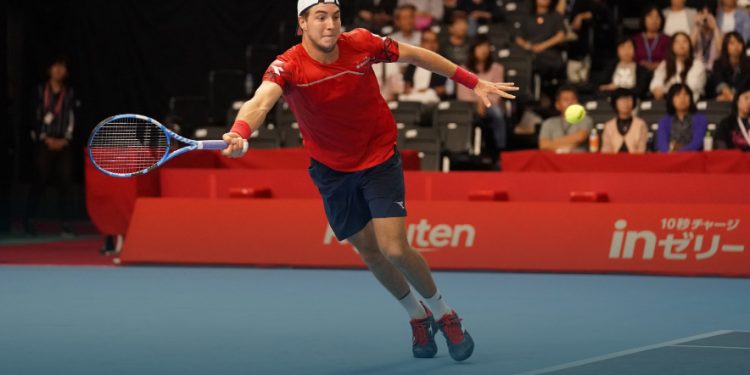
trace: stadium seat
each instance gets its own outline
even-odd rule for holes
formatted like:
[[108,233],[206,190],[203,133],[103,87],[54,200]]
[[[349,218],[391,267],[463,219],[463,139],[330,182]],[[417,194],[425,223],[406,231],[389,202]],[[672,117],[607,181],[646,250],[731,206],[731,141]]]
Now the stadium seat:
[[245,86],[245,74],[242,70],[228,69],[217,69],[209,72],[209,86],[208,84],[209,93],[208,97],[209,103],[209,112],[213,124],[219,125],[227,122],[226,116],[227,114],[226,110],[233,102],[248,98]]
[[217,140],[222,139],[223,134],[227,132],[227,128],[220,126],[203,126],[195,129],[191,136],[194,140]]
[[249,141],[249,147],[253,149],[263,149],[280,148],[282,143],[281,137],[281,133],[278,128],[271,124],[266,125],[264,124],[251,134]]
[[177,126],[178,124],[182,134],[192,134],[198,127],[205,127],[210,125],[208,103],[206,97],[194,96],[176,96],[169,99],[169,103],[170,117]]
[[420,159],[422,170],[438,170],[441,154],[439,133],[434,129],[426,128],[416,129],[410,129],[404,133],[401,148],[417,151]]
[[452,102],[441,102],[435,109],[433,117],[434,127],[437,131],[445,150],[452,153],[469,153],[472,151],[473,129],[473,103],[454,101]]
[[587,116],[591,118],[594,124],[594,125],[601,124],[605,123],[616,116],[615,112],[610,105],[609,101],[605,99],[589,101],[583,104],[587,112]]
[[406,101],[390,101],[388,105],[393,115],[395,122],[402,125],[407,128],[416,126],[421,123],[421,118],[422,104],[418,102]]
[[714,124],[719,124],[720,121],[726,117],[729,116],[732,110],[732,102],[710,100],[708,101],[702,101],[695,104],[699,112],[702,112],[707,118],[709,123]]

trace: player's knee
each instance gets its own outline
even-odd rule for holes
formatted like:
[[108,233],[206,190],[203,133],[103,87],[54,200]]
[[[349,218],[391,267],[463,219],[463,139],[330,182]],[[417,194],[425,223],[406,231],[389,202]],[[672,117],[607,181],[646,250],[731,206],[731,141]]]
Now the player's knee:
[[360,256],[365,263],[369,264],[378,262],[384,259],[382,254],[377,247],[358,247],[357,250]]
[[383,246],[381,246],[381,250],[384,256],[390,261],[394,263],[399,263],[407,254],[410,249],[407,245],[399,243],[392,243],[390,244],[386,244]]

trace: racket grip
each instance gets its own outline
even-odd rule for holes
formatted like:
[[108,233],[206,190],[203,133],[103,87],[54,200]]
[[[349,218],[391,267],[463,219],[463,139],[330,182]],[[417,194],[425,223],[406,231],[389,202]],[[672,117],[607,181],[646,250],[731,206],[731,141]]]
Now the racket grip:
[[198,147],[201,149],[210,150],[221,150],[227,147],[227,143],[225,141],[221,140],[208,140],[206,141],[200,141],[202,147]]
[[[223,140],[209,140],[205,141],[199,141],[199,149],[210,150],[222,150],[227,147],[227,143]],[[244,139],[243,149],[243,153],[247,151],[248,147],[248,141]]]

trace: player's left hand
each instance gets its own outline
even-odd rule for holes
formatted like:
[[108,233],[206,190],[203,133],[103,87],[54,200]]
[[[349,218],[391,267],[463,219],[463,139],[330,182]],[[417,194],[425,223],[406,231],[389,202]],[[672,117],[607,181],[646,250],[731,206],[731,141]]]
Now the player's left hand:
[[495,83],[479,79],[474,91],[478,98],[483,102],[486,107],[491,107],[491,102],[488,95],[497,95],[507,99],[515,99],[515,96],[508,92],[517,91],[520,89],[513,83]]

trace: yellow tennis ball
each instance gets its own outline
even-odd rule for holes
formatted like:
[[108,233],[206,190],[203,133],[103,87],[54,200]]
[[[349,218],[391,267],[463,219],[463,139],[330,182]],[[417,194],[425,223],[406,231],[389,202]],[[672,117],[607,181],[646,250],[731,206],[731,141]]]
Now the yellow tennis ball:
[[567,122],[571,124],[576,124],[580,122],[585,117],[586,113],[585,109],[582,105],[578,104],[573,104],[568,107],[565,111],[564,116]]

